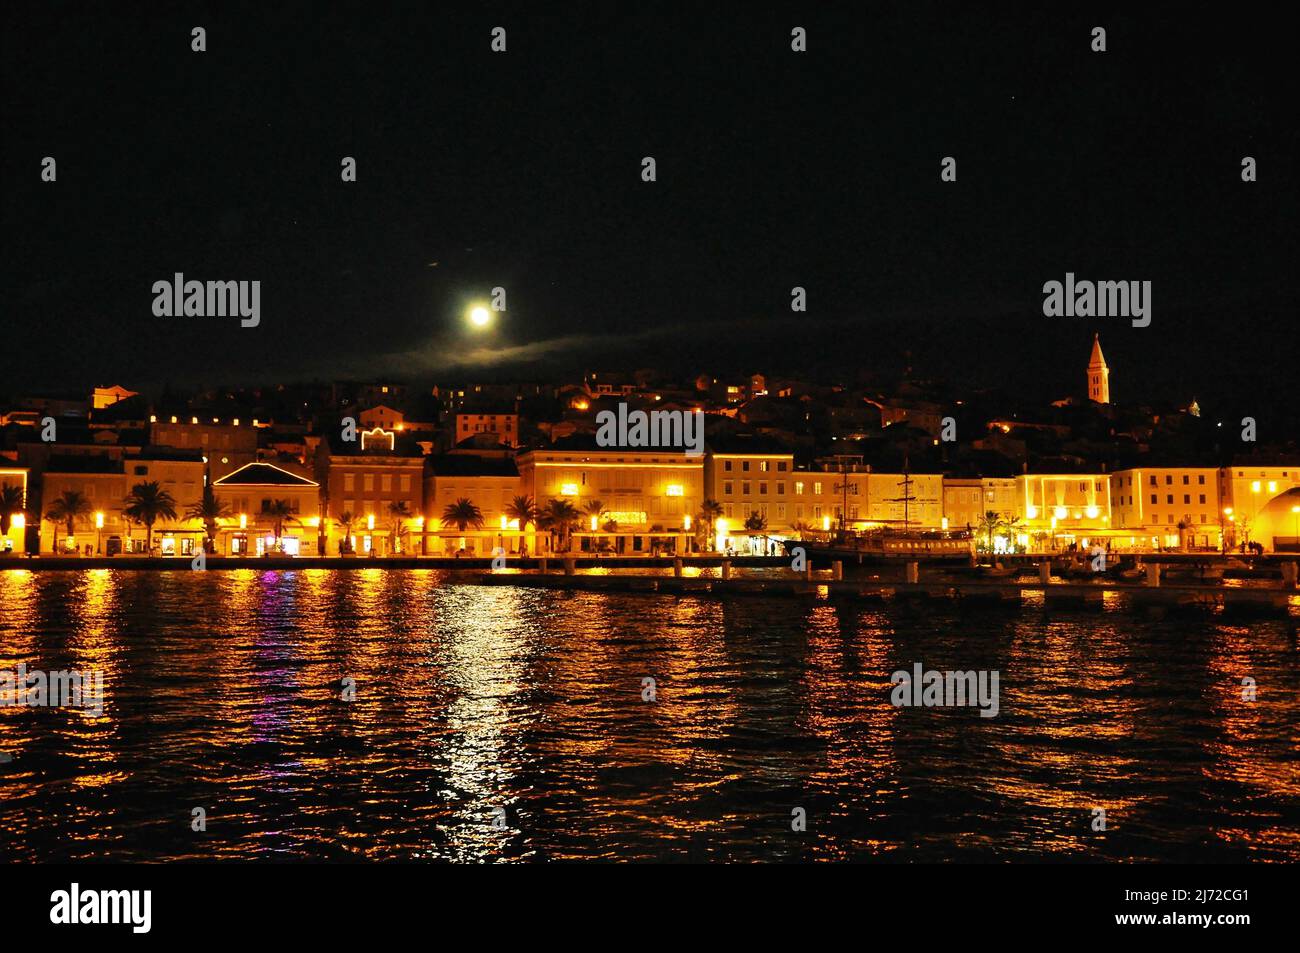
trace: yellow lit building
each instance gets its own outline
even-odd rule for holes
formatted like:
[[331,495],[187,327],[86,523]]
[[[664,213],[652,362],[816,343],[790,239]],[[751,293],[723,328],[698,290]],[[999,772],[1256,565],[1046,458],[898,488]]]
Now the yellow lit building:
[[[945,478],[943,482],[943,515],[948,531],[975,533],[988,512],[997,513],[1000,519],[1008,521],[1015,519],[1024,522],[1023,506],[1016,480],[1012,478]],[[1018,537],[1026,531],[1020,530]],[[1016,545],[1023,545],[1018,539]]]
[[1272,499],[1257,513],[1253,525],[1252,538],[1256,539],[1267,549],[1277,552],[1300,553],[1300,487],[1293,487]]
[[149,440],[151,445],[199,452],[207,458],[212,478],[218,479],[257,459],[258,435],[256,421],[192,416],[171,416],[164,418],[152,417],[149,427]]
[[[431,457],[424,481],[426,548],[429,555],[448,556],[462,551],[467,555],[490,556],[498,546],[507,553],[518,553],[522,541],[532,552],[536,526],[521,528],[518,523],[507,516],[507,508],[515,496],[522,495],[519,473],[513,459],[455,453]],[[484,521],[482,527],[467,526],[463,532],[456,523],[442,520],[447,507],[464,498],[478,507]]]
[[767,532],[781,537],[794,535],[794,464],[792,453],[768,452],[709,453],[704,470],[705,498],[717,501],[722,507],[730,538],[745,537],[744,524],[751,513],[759,513],[766,521]]
[[1112,527],[1111,486],[1109,475],[1102,473],[1087,474],[1026,474],[1015,477],[1022,525],[1033,549],[1086,549],[1093,545],[1104,545],[1106,540],[1117,535]]
[[458,444],[479,434],[490,434],[496,437],[497,442],[508,447],[518,447],[519,415],[515,413],[501,412],[474,413],[459,410],[455,415],[455,442]]
[[137,396],[138,394],[118,385],[103,387],[95,387],[92,394],[92,403],[93,409],[98,410],[104,409],[122,400]]
[[[574,437],[560,443],[557,447],[527,451],[517,458],[522,494],[532,496],[541,509],[552,499],[567,499],[589,520],[584,507],[597,500],[604,506],[595,532],[587,522],[577,536],[579,545],[599,544],[601,537],[614,536],[620,552],[648,552],[669,547],[679,552],[684,549],[703,498],[705,458],[671,450],[609,449],[594,447],[594,440]],[[605,533],[601,527],[611,519],[618,525],[615,534]],[[539,534],[539,545],[546,538]]]
[[851,529],[862,531],[885,528],[912,532],[942,529],[943,522],[943,478],[941,474],[876,473],[856,464],[842,469],[801,470],[794,474],[793,518],[817,530],[830,530],[838,527],[843,513],[845,524]]
[[268,463],[259,462],[249,464],[212,482],[214,496],[229,507],[231,515],[221,520],[217,540],[217,552],[224,555],[239,556],[259,556],[275,551],[275,519],[270,511],[276,501],[285,500],[292,516],[282,521],[281,551],[290,556],[318,555],[319,511],[319,484],[302,474]]
[[1115,542],[1123,548],[1141,550],[1217,550],[1221,548],[1222,532],[1222,513],[1216,468],[1144,467],[1114,472],[1110,477],[1112,527],[1119,534]]
[[18,506],[16,510],[0,513],[0,523],[7,519],[7,525],[0,526],[0,556],[7,554],[20,554],[26,551],[25,541],[28,516],[26,509],[28,505],[28,470],[24,468],[0,468],[0,490],[11,488],[18,491]]
[[381,404],[361,411],[357,414],[358,424],[358,429],[371,430],[378,428],[382,430],[400,432],[406,430],[405,416],[402,412],[385,404]]
[[[316,475],[325,488],[327,555],[339,554],[345,531],[339,521],[342,514],[351,513],[353,520],[349,528],[353,551],[360,555],[381,555],[413,549],[417,551],[424,507],[424,456],[394,449],[395,431],[371,431],[389,439],[373,442],[364,441],[368,432],[361,432],[359,442],[345,444],[341,441],[321,442],[315,459]],[[391,507],[403,503],[410,516],[402,517],[392,512]]]
[[1270,551],[1275,548],[1273,538],[1300,535],[1293,526],[1288,525],[1291,504],[1281,508],[1273,502],[1281,498],[1290,500],[1289,492],[1300,484],[1300,464],[1265,465],[1236,464],[1218,471],[1220,504],[1225,518],[1225,532],[1228,548],[1238,547],[1242,542],[1258,542]]
[[[122,461],[101,456],[83,455],[51,456],[41,481],[40,552],[67,554],[91,552],[131,552],[130,527],[121,515],[127,490],[127,479]],[[45,518],[65,493],[74,493],[85,499],[88,511],[74,518],[70,535],[65,520],[54,521]]]
[[[152,542],[156,554],[166,556],[189,556],[201,549],[203,534],[202,523],[185,518],[186,510],[202,498],[205,465],[197,452],[172,451],[162,448],[154,448],[124,459],[86,454],[52,456],[42,478],[41,552],[117,555],[148,553],[150,532],[143,524],[133,523],[124,516],[125,499],[138,484],[155,483],[174,500],[175,520],[161,518],[153,525]],[[81,495],[89,510],[74,517],[71,535],[65,519],[52,520],[47,517],[67,491]]]
[[[174,499],[177,520],[161,521],[154,526],[153,543],[161,556],[193,556],[202,546],[204,533],[201,521],[186,520],[186,511],[202,499],[206,464],[198,451],[172,451],[165,448],[151,448],[135,457],[129,457],[123,462],[125,492],[129,494],[137,484],[155,482]],[[127,525],[125,551],[132,552],[144,551],[148,536],[144,527]]]

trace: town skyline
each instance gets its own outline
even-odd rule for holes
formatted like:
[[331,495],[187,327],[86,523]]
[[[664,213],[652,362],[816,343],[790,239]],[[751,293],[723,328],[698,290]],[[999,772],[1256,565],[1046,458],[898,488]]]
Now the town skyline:
[[[261,556],[268,547],[294,555],[446,556],[567,552],[577,543],[590,553],[728,552],[761,541],[762,554],[820,535],[920,531],[966,540],[972,555],[997,543],[1003,552],[1047,550],[1102,540],[1133,550],[1224,550],[1264,540],[1267,549],[1296,546],[1300,461],[1293,439],[1260,439],[1257,420],[1205,420],[1198,401],[1152,408],[1112,404],[1112,372],[1097,333],[1070,396],[1030,413],[937,392],[925,382],[901,381],[886,394],[755,374],[736,381],[702,374],[684,385],[647,370],[627,377],[591,373],[565,384],[423,388],[394,381],[277,389],[278,406],[192,398],[163,405],[120,386],[96,388],[87,402],[27,397],[0,415],[0,460],[7,460],[6,549],[96,556],[105,551],[154,555],[153,524],[159,523],[163,556]],[[475,310],[473,324],[491,321],[486,309]],[[85,539],[93,519],[94,547]]]
[[[522,371],[516,363],[475,366],[453,363],[439,369],[369,374],[323,373],[287,377],[278,381],[257,378],[223,377],[210,368],[187,378],[135,381],[121,375],[102,377],[43,375],[41,382],[26,388],[15,375],[0,384],[0,397],[12,401],[24,393],[45,396],[84,394],[96,388],[130,383],[132,391],[154,400],[191,397],[214,392],[256,392],[278,388],[312,387],[333,382],[365,383],[384,380],[446,388],[478,384],[533,386],[584,378],[588,373],[619,374],[631,379],[639,375],[683,382],[711,373],[738,379],[757,373],[830,386],[881,387],[917,380],[966,396],[987,392],[1030,404],[1078,396],[1087,390],[1065,379],[1063,364],[1070,355],[1054,351],[1051,364],[1043,367],[1041,391],[1027,394],[1018,382],[995,379],[984,385],[946,376],[916,360],[912,351],[902,348],[891,359],[849,366],[815,364],[784,372],[773,369],[797,364],[788,354],[765,361],[723,361],[679,356],[666,364],[632,361],[616,356],[531,363]],[[1118,361],[1127,375],[1114,403],[1133,405],[1202,402],[1218,399],[1228,406],[1267,405],[1276,398],[1289,394],[1293,383],[1288,379],[1259,379],[1248,385],[1230,386],[1221,379],[1183,379],[1164,390],[1151,382],[1159,363],[1146,360],[1150,352],[1141,348],[1135,357],[1125,350]],[[1074,335],[1077,347],[1089,347],[1093,339],[1103,337],[1105,330],[1093,326]],[[1300,413],[1284,401],[1273,407],[1280,423],[1300,421]],[[1103,344],[1109,354],[1117,350],[1108,336]]]

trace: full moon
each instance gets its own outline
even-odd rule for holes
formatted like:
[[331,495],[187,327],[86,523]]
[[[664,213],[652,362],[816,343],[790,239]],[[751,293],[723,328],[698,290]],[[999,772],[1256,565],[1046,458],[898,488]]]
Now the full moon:
[[473,324],[478,327],[484,327],[490,322],[490,313],[485,307],[479,306],[473,308],[470,313],[470,319]]

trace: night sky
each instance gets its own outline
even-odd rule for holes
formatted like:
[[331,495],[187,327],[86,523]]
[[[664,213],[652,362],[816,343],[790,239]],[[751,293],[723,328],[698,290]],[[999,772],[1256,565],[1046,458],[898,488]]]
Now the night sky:
[[[1049,398],[1080,388],[1093,330],[1101,331],[1116,400],[1212,398],[1251,388],[1270,401],[1292,392],[1300,349],[1295,302],[1297,191],[1293,33],[1264,8],[1175,6],[1160,14],[1074,4],[1065,12],[953,11],[914,3],[724,7],[565,3],[542,5],[294,7],[180,5],[149,15],[118,5],[11,5],[3,35],[3,392],[119,383],[141,389],[386,375],[424,382],[525,376],[561,382],[577,370],[655,366],[676,373],[852,374],[903,367],[968,388],[1005,385]],[[155,318],[151,284],[178,271],[197,279],[262,280],[262,325],[244,330],[236,318]],[[1085,279],[1153,281],[1153,321],[1043,317],[1041,285],[1070,271]],[[507,288],[509,310],[490,333],[468,333],[463,309],[497,285]],[[789,311],[793,285],[808,288],[808,314]],[[791,27],[808,29],[808,53],[790,52]],[[957,183],[940,182],[941,157],[957,157]],[[341,157],[357,158],[358,182],[340,182]],[[1106,26],[1108,52],[1091,52],[1091,27]],[[490,52],[492,27],[507,28],[508,52]],[[41,157],[57,158],[58,182],[41,182]],[[207,28],[207,53],[191,52],[191,27]],[[658,182],[641,182],[641,157],[656,157]],[[1240,181],[1244,155],[1258,159],[1258,182]]]

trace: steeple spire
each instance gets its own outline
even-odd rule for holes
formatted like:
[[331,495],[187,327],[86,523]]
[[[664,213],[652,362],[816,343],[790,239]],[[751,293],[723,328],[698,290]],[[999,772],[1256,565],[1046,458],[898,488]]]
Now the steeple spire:
[[1095,333],[1091,354],[1087,370],[1088,382],[1088,396],[1090,400],[1099,403],[1106,404],[1110,402],[1108,377],[1109,371],[1099,341],[1099,335]]

